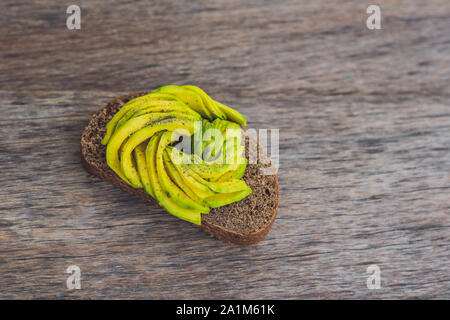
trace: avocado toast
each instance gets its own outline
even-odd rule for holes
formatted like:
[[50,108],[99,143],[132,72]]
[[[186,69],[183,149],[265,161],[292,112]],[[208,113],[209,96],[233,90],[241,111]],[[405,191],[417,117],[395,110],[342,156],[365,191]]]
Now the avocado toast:
[[[190,221],[200,225],[201,229],[220,239],[237,244],[248,245],[256,243],[263,239],[269,230],[275,218],[278,208],[279,192],[278,183],[276,175],[261,175],[260,169],[271,164],[261,164],[262,160],[255,164],[246,164],[243,174],[233,174],[229,183],[219,183],[203,180],[207,191],[215,190],[208,199],[219,199],[221,202],[208,201],[208,211],[203,211],[191,203],[192,211],[201,210],[201,221]],[[107,151],[108,147],[105,143],[108,139],[107,126],[120,109],[122,114],[130,101],[149,94],[145,92],[137,92],[118,97],[109,102],[106,106],[95,113],[82,135],[81,143],[82,163],[87,171],[121,188],[142,198],[162,206],[171,213],[178,216],[176,212],[170,212],[164,202],[153,193],[142,185],[133,185],[130,180],[126,180],[111,166],[112,160],[107,161]],[[167,151],[164,155],[160,154],[159,161],[167,161],[165,167],[168,173],[160,182],[152,182],[154,186],[176,184],[176,170],[168,170],[170,160]],[[215,109],[217,114],[222,113],[224,119],[221,123],[226,126],[231,126],[225,121],[245,123],[234,110],[219,104],[223,107]],[[136,148],[133,154],[137,157],[135,162],[130,162],[130,167],[137,167],[136,173],[138,178],[141,172],[139,164],[139,152],[145,153],[145,148]],[[158,94],[163,95],[167,93],[167,88],[172,91],[178,90],[176,86],[167,86],[154,91],[152,98]],[[166,194],[176,200],[173,196],[173,189],[169,187],[162,195],[164,198]],[[157,143],[161,146],[164,134],[156,134]],[[267,155],[260,150],[259,155],[260,159],[267,159]],[[245,155],[248,159],[248,138],[244,144],[246,150]],[[155,177],[157,171],[149,171],[151,179]],[[208,116],[207,110],[200,110],[203,117]],[[170,141],[165,141],[164,147],[169,148]],[[146,147],[150,151],[152,138]],[[208,119],[214,124],[214,115]],[[190,190],[181,188],[188,195]],[[229,195],[235,194],[234,199],[229,197]],[[175,201],[185,207],[183,202]],[[236,199],[236,194],[242,193]],[[193,166],[193,170],[200,167]],[[142,174],[140,181],[144,181]],[[181,208],[177,204],[174,208]],[[197,180],[202,178],[197,176]],[[223,202],[224,197],[227,201]]]

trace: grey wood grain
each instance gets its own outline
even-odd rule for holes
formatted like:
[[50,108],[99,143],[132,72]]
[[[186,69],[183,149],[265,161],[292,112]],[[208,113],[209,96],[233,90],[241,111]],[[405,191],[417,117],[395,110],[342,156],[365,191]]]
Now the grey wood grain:
[[[32,4],[26,1],[1,1],[0,6],[0,170],[0,298],[137,298],[141,299],[198,298],[450,298],[450,232],[449,228],[450,150],[450,5],[448,1],[379,1],[382,11],[382,30],[372,31],[365,28],[367,1],[344,1],[334,4],[323,1],[108,1],[82,1],[82,30],[70,31],[65,28],[66,3],[43,0]],[[168,83],[199,85],[215,98],[243,111],[252,128],[280,128],[280,206],[277,220],[266,239],[253,247],[239,247],[217,241],[195,228],[87,174],[80,165],[79,138],[91,115],[111,97],[132,91],[152,89]],[[82,268],[81,290],[67,290],[65,268],[74,264]],[[380,266],[382,286],[378,291],[366,289],[367,267],[372,264]]]

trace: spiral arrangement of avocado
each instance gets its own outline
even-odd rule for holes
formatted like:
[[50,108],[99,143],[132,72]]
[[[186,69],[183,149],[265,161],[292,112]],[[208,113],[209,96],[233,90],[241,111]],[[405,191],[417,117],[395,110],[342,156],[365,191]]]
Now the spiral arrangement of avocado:
[[[135,188],[142,188],[170,213],[180,218],[198,225],[201,225],[201,214],[208,214],[210,209],[236,202],[248,196],[252,191],[242,179],[246,168],[247,161],[243,154],[241,125],[246,125],[246,120],[239,112],[212,99],[200,88],[193,86],[179,86],[172,85],[162,87],[150,93],[127,102],[106,125],[106,133],[102,141],[102,145],[106,145],[106,160],[109,167],[128,184]],[[177,147],[183,136],[180,132],[184,132],[184,138],[189,138],[194,152],[186,153]]]

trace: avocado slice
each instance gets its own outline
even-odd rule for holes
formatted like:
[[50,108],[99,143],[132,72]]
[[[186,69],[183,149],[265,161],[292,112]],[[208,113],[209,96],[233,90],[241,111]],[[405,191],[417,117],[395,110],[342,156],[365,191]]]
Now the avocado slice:
[[154,93],[149,93],[149,94],[133,99],[124,104],[122,107],[106,125],[106,133],[101,143],[105,146],[109,141],[116,128],[116,126],[119,121],[127,112],[135,108],[140,108],[150,101],[157,100],[165,99],[170,100],[180,100],[176,96],[168,94]]
[[[126,139],[136,132],[140,132],[142,128],[149,130],[152,130],[152,134],[159,130],[154,131],[155,124],[149,125],[149,124],[162,119],[168,118],[168,114],[162,113],[152,113],[130,119],[130,120],[116,131],[115,131],[107,145],[106,153],[107,163],[113,171],[114,171],[129,184],[136,188],[142,188],[143,186],[135,169],[134,168],[129,155],[134,148],[143,141],[149,138],[149,136],[137,143],[135,140],[128,139],[123,148],[120,161],[119,160],[119,149]],[[177,125],[173,124],[174,121],[169,119],[172,129],[176,129]],[[128,175],[123,172],[124,168],[129,173]],[[132,143],[133,149],[129,148]]]
[[169,156],[169,154],[171,147],[165,149],[165,151],[163,156],[164,158],[166,168],[170,178],[174,182],[192,199],[198,203],[204,205],[204,203],[202,199],[195,194],[192,190],[184,181],[172,162]]
[[[179,129],[184,129],[192,132],[193,128],[193,122],[188,120],[188,121],[181,120],[177,118],[166,118],[166,119],[152,123],[152,124],[147,126],[132,134],[124,145],[120,160],[120,166],[124,176],[134,185],[138,185],[139,180],[139,176],[132,164],[132,160],[131,153],[138,145],[152,136],[157,132],[164,130],[168,130],[173,131]],[[141,184],[138,188],[143,186]]]
[[227,106],[222,104],[219,102],[215,101],[218,106],[226,115],[228,120],[234,121],[235,122],[241,125],[245,126],[247,125],[246,118],[241,114],[237,111]]
[[196,180],[193,176],[190,170],[176,163],[173,158],[173,153],[171,152],[170,151],[169,156],[174,166],[183,180],[186,184],[198,197],[202,199],[212,195],[215,193],[212,191],[206,186]]
[[252,192],[251,188],[247,187],[246,189],[241,191],[230,193],[220,193],[206,198],[205,201],[211,208],[215,208],[239,201],[251,194]]
[[162,113],[177,112],[181,113],[185,115],[190,115],[194,119],[198,121],[202,119],[200,115],[192,109],[188,108],[180,101],[172,101],[162,100],[160,101],[152,101],[144,106],[146,107],[134,108],[130,110],[117,122],[116,129],[120,128],[124,124],[130,119],[137,117],[144,114],[153,113]]
[[159,180],[165,191],[168,197],[170,197],[175,202],[179,205],[185,208],[198,210],[202,213],[209,213],[209,208],[202,205],[194,201],[185,194],[176,184],[172,182],[167,173],[164,164],[163,155],[166,147],[171,141],[172,132],[165,131],[162,135],[159,142],[158,149],[156,152],[156,166]]
[[143,187],[140,181],[136,177],[134,182],[129,181],[127,177],[123,174],[120,163],[119,158],[119,149],[126,138],[127,138],[132,134],[142,128],[146,127],[150,122],[158,120],[168,116],[166,114],[157,113],[153,114],[149,114],[134,118],[129,120],[126,125],[124,125],[113,133],[113,134],[108,142],[106,152],[106,157],[108,166],[125,181],[134,187],[139,188]]
[[209,181],[215,181],[220,177],[230,170],[231,165],[229,164],[210,164],[204,162],[197,164],[186,164],[184,165],[191,169],[197,174],[203,178]]
[[134,150],[134,154],[138,171],[140,178],[145,190],[149,194],[154,198],[155,196],[152,189],[148,173],[147,163],[145,155],[145,152],[148,142],[147,140],[137,146]]
[[224,143],[225,154],[221,155],[224,158],[217,158],[217,161],[208,162],[202,159],[200,163],[191,162],[190,164],[184,164],[183,166],[190,169],[202,178],[211,182],[223,182],[232,179],[240,179],[243,177],[247,164],[247,160],[243,155],[243,150],[244,146],[238,145],[239,141],[236,141],[234,145],[234,153],[233,150],[233,143]]
[[244,190],[247,186],[245,182],[242,180],[233,179],[229,179],[226,181],[211,182],[204,179],[199,175],[192,170],[182,165],[198,182],[209,187],[213,191],[219,193],[230,193]]
[[213,119],[212,114],[204,104],[202,99],[197,93],[190,90],[185,89],[181,87],[173,85],[167,85],[169,86],[164,86],[156,90],[156,92],[163,93],[168,93],[174,95],[189,107],[196,111],[201,115],[211,120]]
[[208,96],[203,90],[198,87],[190,85],[184,85],[186,86],[182,86],[182,88],[192,91],[198,94],[201,98],[204,104],[207,108],[212,114],[214,118],[226,119],[226,114],[216,105],[215,101]]
[[163,132],[158,132],[150,138],[146,151],[146,155],[149,171],[150,181],[155,194],[155,198],[161,206],[165,208],[168,212],[180,218],[188,221],[201,226],[201,212],[197,210],[189,209],[183,207],[174,202],[167,194],[163,189],[158,179],[157,171],[156,166],[156,154],[158,150],[158,146]]
[[219,177],[216,181],[227,181],[231,179],[242,179],[242,178],[244,175],[247,164],[247,160],[248,159],[244,158],[244,164],[238,164],[237,168],[236,170],[232,170],[227,172],[223,175]]

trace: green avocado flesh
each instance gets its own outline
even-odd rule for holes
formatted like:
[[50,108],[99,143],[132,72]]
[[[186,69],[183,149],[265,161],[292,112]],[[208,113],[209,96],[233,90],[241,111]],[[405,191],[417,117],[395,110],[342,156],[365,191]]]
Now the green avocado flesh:
[[252,192],[243,179],[247,163],[242,142],[242,126],[246,126],[246,119],[237,111],[214,100],[198,87],[169,85],[157,89],[150,93],[127,102],[106,125],[106,133],[102,141],[106,148],[106,160],[109,167],[122,179],[134,188],[142,188],[171,214],[194,224],[201,225],[201,214],[207,214],[212,209],[242,200]]

